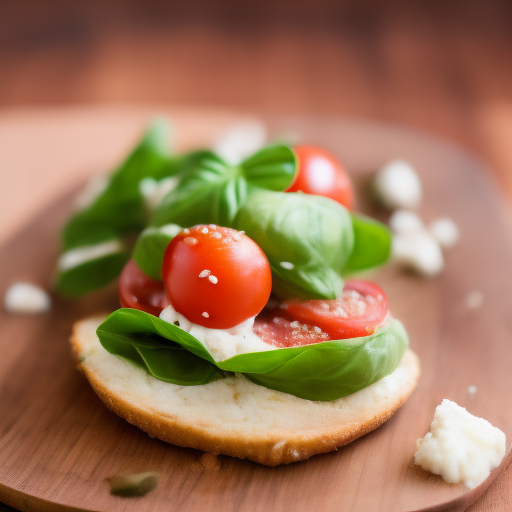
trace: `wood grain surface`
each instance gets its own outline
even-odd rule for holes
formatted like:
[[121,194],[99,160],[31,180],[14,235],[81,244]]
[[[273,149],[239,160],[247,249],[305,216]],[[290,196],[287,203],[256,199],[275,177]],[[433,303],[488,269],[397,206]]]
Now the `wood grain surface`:
[[[512,346],[508,343],[512,250],[509,221],[500,195],[475,159],[443,142],[409,130],[367,122],[329,118],[275,118],[268,121],[274,135],[293,134],[296,139],[321,144],[338,154],[361,184],[381,162],[399,156],[410,160],[419,170],[425,186],[425,200],[421,212],[427,222],[445,214],[454,217],[462,229],[462,241],[447,257],[445,273],[433,280],[421,280],[390,266],[373,277],[387,290],[393,314],[403,320],[411,336],[411,346],[421,357],[423,372],[417,391],[390,421],[375,432],[336,452],[289,466],[272,469],[220,456],[220,466],[210,469],[201,464],[200,452],[173,447],[152,439],[108,411],[73,367],[67,342],[72,321],[94,312],[117,307],[115,287],[71,303],[55,298],[51,314],[31,317],[0,314],[0,499],[23,510],[221,510],[413,510],[438,506],[463,511],[484,491],[489,482],[470,492],[417,469],[411,463],[416,439],[426,433],[436,405],[447,396],[512,435],[512,412],[507,394],[512,382],[508,364],[512,356]],[[9,147],[35,146],[31,156],[9,160],[11,170],[30,176],[35,165],[48,180],[33,183],[34,188],[56,184],[55,195],[90,173],[93,160],[99,169],[109,165],[128,146],[149,116],[148,111],[87,111],[78,109],[53,115],[53,130],[46,130],[45,113],[2,116],[0,130],[10,133],[17,121],[22,141],[12,137]],[[16,234],[4,241],[0,254],[0,293],[12,282],[24,278],[46,286],[49,282],[56,254],[58,229],[71,209],[70,195],[54,202],[24,227],[11,224]],[[236,118],[232,113],[174,110],[173,115],[180,148],[209,142]],[[105,479],[118,471],[148,471],[162,472],[161,485],[147,497],[129,500],[110,496]],[[484,293],[484,303],[479,310],[467,310],[464,297],[474,290]],[[68,172],[54,178],[50,170],[64,158]],[[472,397],[466,389],[475,384],[479,391]],[[362,196],[359,203],[364,210],[369,207]]]

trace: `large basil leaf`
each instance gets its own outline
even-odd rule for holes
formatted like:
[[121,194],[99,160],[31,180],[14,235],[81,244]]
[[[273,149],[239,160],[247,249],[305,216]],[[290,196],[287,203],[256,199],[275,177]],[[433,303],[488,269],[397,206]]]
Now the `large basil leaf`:
[[384,263],[389,259],[391,250],[391,234],[388,228],[383,224],[371,218],[361,215],[352,214],[352,220],[354,232],[354,246],[349,258],[345,264],[343,271],[347,273],[360,271],[378,266]]
[[162,280],[162,275],[161,271],[163,263],[163,257],[166,249],[170,241],[180,232],[182,228],[175,224],[167,224],[160,227],[149,227],[142,231],[133,250],[132,257],[138,266],[146,275],[155,280]]
[[253,188],[261,187],[273,190],[284,190],[292,183],[296,170],[296,156],[289,147],[282,145],[266,147],[237,166],[231,166],[212,152],[205,152],[195,164],[195,169],[184,175],[178,186],[165,197],[152,219],[152,225],[159,226],[172,223],[187,227],[203,223],[213,223],[225,226],[231,226],[238,209]]
[[334,299],[341,293],[343,286],[342,270],[353,248],[354,236],[350,214],[342,205],[328,198],[300,193],[282,193],[266,191],[257,191],[250,195],[239,211],[235,220],[236,229],[243,230],[262,248],[269,260],[273,275],[273,292],[282,297],[301,297],[307,299]]
[[[381,379],[396,369],[408,345],[407,335],[401,323],[393,319],[370,336],[344,340],[328,341],[305,346],[242,354],[216,363],[200,342],[176,326],[141,311],[130,309],[120,309],[113,313],[98,327],[97,334],[104,348],[108,351],[131,361],[161,380],[183,385],[203,384],[222,377],[226,371],[241,373],[254,382],[263,386],[310,400],[331,401],[353,393]],[[187,360],[187,368],[180,366],[182,354],[176,349],[177,345],[189,352],[191,359]]]

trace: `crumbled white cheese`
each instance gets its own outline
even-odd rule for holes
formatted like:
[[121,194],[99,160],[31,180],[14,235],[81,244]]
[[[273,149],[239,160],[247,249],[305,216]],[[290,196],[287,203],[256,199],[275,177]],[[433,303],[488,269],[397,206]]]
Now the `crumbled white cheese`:
[[[272,345],[266,343],[257,336],[252,330],[255,318],[253,317],[234,327],[229,329],[212,329],[190,322],[186,317],[175,311],[172,306],[169,306],[160,313],[160,318],[169,323],[179,322],[179,327],[183,330],[189,333],[202,343],[216,361],[221,361],[239,354],[271,350],[277,348]],[[206,318],[210,315],[202,313]]]
[[79,192],[75,198],[75,209],[82,210],[88,207],[103,193],[110,183],[110,178],[106,175],[101,175],[97,176],[94,176],[90,178],[83,189]]
[[45,312],[50,310],[51,306],[51,299],[48,293],[43,289],[30,283],[24,282],[19,282],[10,286],[5,295],[4,300],[4,306],[6,310],[15,313],[23,313],[28,314]]
[[414,168],[407,162],[400,160],[395,160],[386,164],[379,169],[374,180],[374,187],[378,198],[383,205],[391,209],[414,209],[418,207],[421,201],[422,195],[422,188],[420,180]]
[[267,134],[265,125],[260,121],[256,119],[245,119],[232,126],[230,130],[221,138],[217,142],[214,146],[214,151],[227,162],[233,165],[239,164],[242,160],[263,147],[267,139]]
[[465,301],[467,308],[472,309],[477,309],[481,307],[483,303],[484,299],[484,296],[482,292],[476,291],[472,291],[474,292],[471,292],[466,296]]
[[440,247],[436,240],[426,231],[409,234],[398,234],[393,237],[392,248],[393,257],[399,264],[411,269],[420,275],[428,277],[432,277],[440,273],[444,266],[444,258]]
[[58,269],[61,271],[66,271],[89,261],[120,252],[123,250],[123,245],[119,240],[115,239],[97,244],[84,246],[67,251],[60,256],[58,262]]
[[505,454],[506,437],[504,433],[484,419],[472,415],[464,408],[445,398],[436,409],[429,433],[422,439],[418,439],[414,462],[432,473],[441,475],[446,482],[453,483],[463,482],[468,488],[474,488],[484,481],[489,475],[491,471],[499,465]]
[[448,249],[454,247],[457,243],[459,241],[460,235],[458,227],[452,219],[448,218],[441,218],[430,224],[429,229],[432,235],[443,249]]
[[154,211],[159,205],[163,199],[170,191],[175,189],[179,182],[179,177],[168,177],[157,181],[153,178],[148,177],[143,179],[139,183],[139,191],[143,197],[147,208],[151,211]]
[[389,225],[393,232],[397,234],[408,234],[413,233],[424,230],[424,225],[420,217],[416,213],[406,210],[396,210],[390,217],[389,221]]

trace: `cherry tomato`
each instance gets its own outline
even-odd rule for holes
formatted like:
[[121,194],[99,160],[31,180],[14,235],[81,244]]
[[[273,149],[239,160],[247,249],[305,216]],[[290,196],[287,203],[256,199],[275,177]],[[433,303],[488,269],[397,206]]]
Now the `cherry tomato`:
[[217,329],[226,329],[239,324],[245,320],[258,314],[264,307],[270,295],[272,283],[270,266],[265,255],[259,246],[247,236],[233,229],[208,225],[201,225],[181,231],[171,242],[165,251],[162,270],[163,280],[170,302],[174,308],[192,322],[207,327]]
[[153,280],[144,274],[132,259],[125,266],[120,274],[119,283],[120,302],[122,307],[127,307],[142,310],[158,317],[162,310],[169,305],[166,295],[164,286],[162,282]]
[[301,191],[308,194],[312,194],[324,196],[332,199],[340,203],[348,209],[352,209],[354,204],[354,194],[351,181],[343,165],[331,154],[325,150],[314,146],[300,145],[294,148],[299,161],[299,171],[295,180],[291,186],[287,189],[287,192],[294,192]]
[[318,328],[329,335],[329,339],[344,339],[365,336],[372,334],[378,326],[382,325],[387,320],[389,313],[389,303],[383,290],[375,284],[360,280],[351,280],[346,282],[341,297],[335,300],[314,300],[302,302],[291,300],[286,302],[281,306],[282,316]]

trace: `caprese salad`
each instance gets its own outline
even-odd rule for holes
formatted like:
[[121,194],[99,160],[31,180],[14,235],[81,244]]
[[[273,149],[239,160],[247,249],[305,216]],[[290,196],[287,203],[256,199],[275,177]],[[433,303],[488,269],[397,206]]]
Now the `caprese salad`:
[[[400,362],[409,342],[402,324],[390,316],[388,300],[382,288],[370,282],[346,277],[386,262],[390,251],[390,235],[384,224],[353,212],[354,194],[351,182],[342,164],[327,151],[311,146],[269,145],[235,166],[208,149],[176,156],[164,151],[162,127],[157,123],[89,205],[75,214],[64,230],[62,262],[74,258],[75,265],[60,265],[58,287],[64,295],[76,296],[102,286],[119,274],[120,309],[111,314],[96,331],[104,349],[132,362],[160,380],[183,385],[202,385],[238,372],[257,384],[311,400],[334,400],[362,389],[392,373]],[[134,245],[128,243],[134,233],[139,234]],[[147,188],[154,192],[148,202]]]

